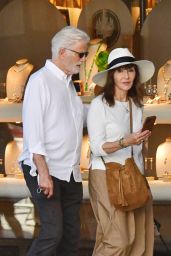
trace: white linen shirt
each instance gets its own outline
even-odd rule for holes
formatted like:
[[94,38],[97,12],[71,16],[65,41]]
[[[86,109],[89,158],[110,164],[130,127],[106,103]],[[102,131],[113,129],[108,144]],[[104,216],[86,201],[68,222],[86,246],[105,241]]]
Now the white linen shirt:
[[27,85],[23,105],[23,135],[24,139],[23,152],[19,159],[20,164],[22,161],[31,167],[30,173],[33,177],[37,175],[36,171],[36,167],[33,161],[33,153],[43,155],[47,163],[49,169],[50,175],[62,180],[69,181],[72,171],[75,181],[80,182],[81,180],[80,167],[79,168],[82,138],[83,124],[83,105],[80,99],[77,95],[70,76],[68,76],[54,64],[49,60],[47,60],[45,66],[31,76]]
[[[131,147],[126,147],[109,154],[103,150],[102,145],[106,142],[113,142],[118,140],[130,133],[130,113],[126,110],[128,107],[128,102],[124,102],[116,101],[114,106],[110,107],[102,100],[102,96],[100,95],[93,100],[90,106],[88,114],[87,124],[91,150],[92,151],[91,158],[91,169],[96,169],[105,170],[105,167],[102,161],[100,156],[103,156],[105,162],[117,162],[124,165],[126,158],[131,157]],[[139,131],[142,127],[142,108],[137,107],[132,101],[133,125],[133,131],[135,132]],[[142,145],[133,145],[133,150],[134,160],[143,174],[144,170],[142,152]]]

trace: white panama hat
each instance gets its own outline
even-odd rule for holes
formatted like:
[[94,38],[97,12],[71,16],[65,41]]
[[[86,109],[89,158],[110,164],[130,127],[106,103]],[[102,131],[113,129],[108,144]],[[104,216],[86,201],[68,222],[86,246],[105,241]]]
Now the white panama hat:
[[155,69],[154,64],[150,61],[146,60],[142,60],[136,61],[135,57],[133,56],[127,48],[116,48],[110,52],[108,59],[108,68],[105,70],[100,72],[95,75],[94,75],[92,79],[94,83],[102,87],[105,85],[107,77],[107,73],[108,71],[119,67],[124,65],[131,64],[136,64],[138,68],[140,76],[140,83],[143,83],[147,81],[153,76]]

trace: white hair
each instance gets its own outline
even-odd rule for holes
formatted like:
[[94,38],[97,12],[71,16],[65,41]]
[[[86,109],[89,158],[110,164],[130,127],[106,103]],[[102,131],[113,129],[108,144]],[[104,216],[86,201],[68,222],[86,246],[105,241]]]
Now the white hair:
[[52,59],[57,57],[58,53],[60,49],[60,48],[65,47],[63,48],[68,48],[73,45],[79,40],[81,40],[87,43],[89,42],[90,38],[85,32],[77,28],[71,26],[67,26],[63,28],[58,32],[55,35],[52,39],[51,44],[52,55]]

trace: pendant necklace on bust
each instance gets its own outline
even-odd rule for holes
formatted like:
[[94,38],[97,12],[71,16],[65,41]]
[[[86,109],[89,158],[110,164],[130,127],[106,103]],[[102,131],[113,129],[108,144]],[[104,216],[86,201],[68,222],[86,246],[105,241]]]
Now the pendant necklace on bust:
[[166,77],[166,73],[165,75],[166,71],[166,67],[170,64],[166,63],[163,67],[162,71],[164,82],[164,93],[166,94],[167,93],[168,85],[171,80],[171,76]]

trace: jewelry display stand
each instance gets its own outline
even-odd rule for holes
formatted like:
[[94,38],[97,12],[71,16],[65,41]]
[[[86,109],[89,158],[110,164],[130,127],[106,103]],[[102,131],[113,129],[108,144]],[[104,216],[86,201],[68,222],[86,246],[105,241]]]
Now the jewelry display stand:
[[171,96],[171,60],[169,60],[159,69],[157,79],[157,88],[158,94],[161,98],[160,97],[161,101],[168,101],[169,97],[170,94]]
[[[30,194],[29,193],[27,187],[26,187],[24,179],[5,177],[6,178],[0,178],[0,187],[3,189],[0,189],[0,196],[3,197],[23,197]],[[163,104],[151,104],[145,105],[144,112],[144,118],[147,116],[154,114],[154,112],[156,113],[157,117],[156,123],[159,124],[163,124],[167,123],[171,124],[171,104],[165,104],[167,103]],[[171,201],[171,182],[164,182],[160,180],[157,180],[153,181],[149,181],[149,182],[152,192],[153,197],[155,201]],[[11,110],[13,109],[13,105],[20,105],[20,108],[18,113],[19,114],[15,115],[15,119],[12,115],[10,118],[10,115],[11,111],[6,111],[6,114],[8,114],[8,122],[13,122],[18,121],[18,117],[21,121],[21,116],[22,104],[14,103],[8,103],[8,106],[9,104]],[[88,181],[83,180],[83,198],[85,199],[89,199],[88,185]],[[17,186],[18,183],[18,186],[23,185],[22,190],[21,189],[15,190],[13,186]],[[3,103],[0,104],[1,109],[3,109]],[[2,123],[1,114],[1,110],[0,113],[0,120]],[[24,194],[21,190],[25,191]],[[5,116],[5,111],[4,114]],[[10,191],[9,189],[10,186]]]
[[15,65],[11,67],[8,71],[6,81],[6,87],[7,97],[9,101],[18,102],[22,100],[24,89],[27,81],[30,74],[33,69],[33,65],[29,63],[28,59],[21,59],[17,61],[16,61]]
[[166,142],[161,143],[158,147],[156,153],[156,172],[158,177],[162,179],[162,180],[166,182],[170,181],[171,182],[171,147],[171,137],[167,137],[165,141]]
[[5,151],[5,172],[8,177],[23,178],[23,173],[20,168],[18,162],[19,155],[21,154],[23,146],[23,138],[15,138],[15,139],[7,144]]

